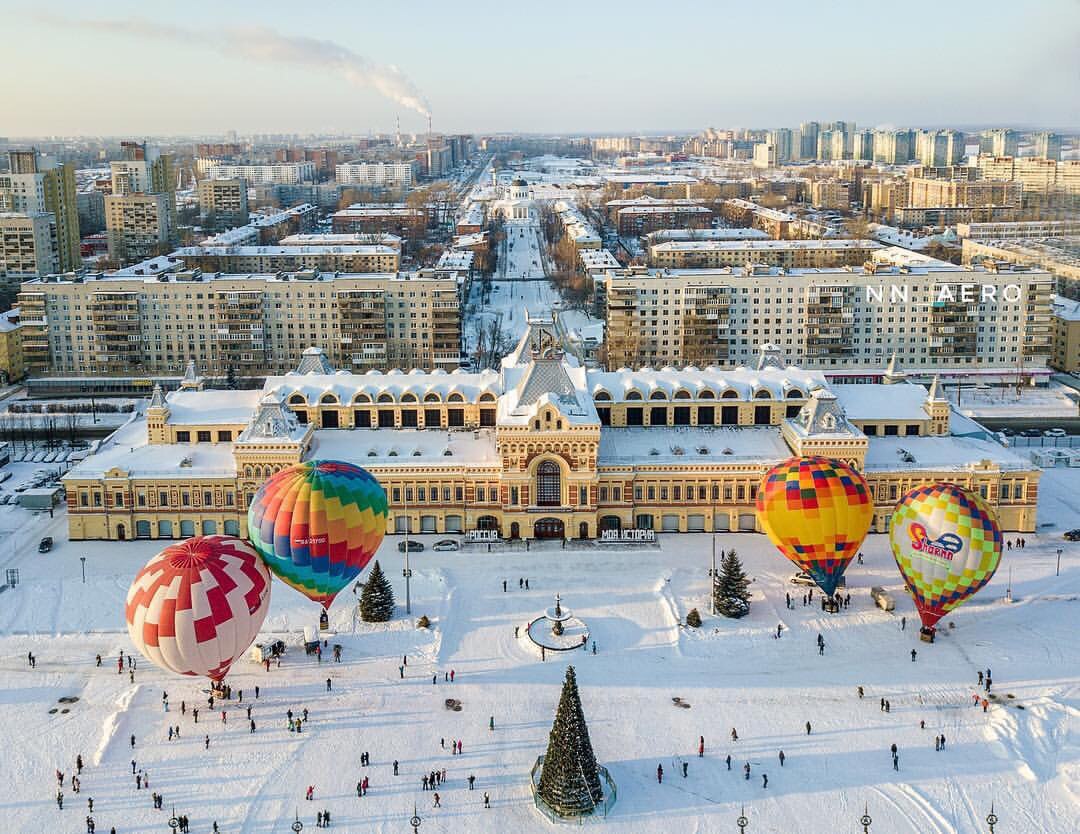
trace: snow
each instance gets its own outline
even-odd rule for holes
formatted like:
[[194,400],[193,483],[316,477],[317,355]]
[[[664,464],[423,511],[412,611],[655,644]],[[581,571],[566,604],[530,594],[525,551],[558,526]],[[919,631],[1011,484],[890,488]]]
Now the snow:
[[684,466],[695,462],[712,466],[729,462],[760,462],[764,467],[788,458],[792,454],[777,431],[770,427],[745,427],[733,428],[717,427],[615,428],[605,427],[601,434],[598,462],[601,466],[628,465],[643,467],[669,463]]
[[927,389],[921,385],[910,383],[888,384],[833,384],[829,386],[839,399],[849,420],[928,420],[929,414],[924,408],[928,395]]
[[422,464],[426,467],[437,466],[457,468],[499,464],[500,460],[496,447],[494,431],[489,429],[473,431],[457,431],[383,428],[375,430],[338,430],[324,429],[313,431],[311,458],[353,460],[364,466],[386,466],[409,467]]
[[[903,469],[922,470],[967,470],[979,466],[984,459],[1004,470],[1031,469],[1030,460],[1004,447],[996,441],[969,437],[957,437],[907,436],[901,437],[870,437],[865,469],[883,469],[894,471]],[[909,462],[904,457],[905,452],[915,459]]]
[[166,397],[166,403],[169,410],[168,423],[176,425],[210,425],[247,424],[263,395],[263,390],[177,390],[169,393]]
[[[426,832],[551,832],[531,804],[528,771],[545,747],[566,664],[574,663],[595,752],[618,786],[618,799],[603,827],[616,834],[730,830],[744,807],[752,832],[851,831],[866,806],[876,834],[967,834],[982,831],[992,803],[1009,831],[1073,834],[1080,809],[1080,748],[1074,727],[1080,676],[1076,600],[1080,595],[1080,544],[1062,542],[1059,531],[1029,536],[1026,550],[1008,552],[993,582],[953,615],[934,646],[918,642],[915,614],[881,534],[864,544],[865,563],[848,570],[851,609],[832,617],[800,604],[802,588],[787,583],[793,569],[760,534],[720,534],[717,548],[736,548],[754,582],[751,613],[742,621],[712,618],[706,598],[711,535],[661,535],[653,548],[592,547],[435,553],[429,548],[412,556],[412,615],[432,618],[431,630],[414,629],[404,613],[398,538],[387,538],[377,554],[399,598],[397,617],[387,625],[356,622],[348,588],[330,610],[331,642],[344,646],[342,664],[305,657],[296,644],[303,626],[316,623],[317,607],[277,582],[263,634],[290,644],[279,670],[240,659],[229,677],[245,704],[228,703],[228,725],[206,706],[205,682],[165,674],[140,659],[134,685],[115,671],[117,653],[133,651],[123,621],[123,595],[136,570],[159,548],[154,542],[66,542],[66,517],[0,506],[0,563],[21,570],[21,584],[0,594],[0,741],[5,751],[6,831],[82,830],[86,797],[93,797],[98,831],[163,831],[171,808],[192,818],[192,831],[268,832],[285,830],[297,812],[310,830],[317,810],[330,809],[337,830],[388,834],[405,830],[415,802]],[[521,628],[551,606],[556,592],[587,626],[599,652],[560,653],[542,662]],[[1039,490],[1045,516],[1068,525],[1080,511],[1080,476],[1074,469],[1048,472]],[[65,811],[54,807],[54,768],[70,774],[79,753],[87,764],[78,796],[65,789]],[[1000,698],[987,713],[969,707],[978,669],[990,666]],[[420,788],[420,775],[436,767],[448,769],[439,810]],[[133,785],[132,758],[165,797],[162,813]],[[302,735],[288,733],[284,712],[307,708],[311,718]],[[868,589],[880,584],[897,599],[890,614],[873,607]],[[692,606],[705,621],[698,631],[679,626]],[[460,759],[440,747],[439,737],[464,741]],[[35,542],[49,533],[57,540],[53,553],[38,555]],[[66,714],[47,712],[68,695],[80,698]],[[243,709],[250,703],[258,732],[248,734]],[[355,782],[369,775],[370,794],[356,798]],[[934,752],[931,737],[945,732],[947,752]],[[900,773],[893,772],[888,747],[899,747]],[[463,702],[459,714],[443,708],[448,695]],[[168,725],[181,725],[181,739],[166,741]],[[1061,577],[1054,577],[1057,547],[1064,548]],[[819,657],[813,642],[822,633],[827,653]],[[530,591],[516,589],[518,576],[530,577]],[[315,803],[302,800],[307,785],[315,785]],[[658,762],[667,771],[663,786],[654,779]],[[192,723],[191,706],[203,706],[198,727]],[[373,764],[361,769],[358,754],[367,750]],[[398,678],[402,655],[409,656],[405,680]],[[744,761],[752,762],[752,780],[741,778]],[[170,713],[162,712],[161,691],[169,692]],[[877,708],[880,697],[891,700],[889,715]],[[784,592],[793,592],[795,609],[785,609]],[[37,655],[37,669],[27,668],[26,651]],[[705,757],[696,756],[699,735],[705,736]],[[79,556],[86,556],[86,585],[81,580]],[[1002,602],[1010,582],[1015,603]]]

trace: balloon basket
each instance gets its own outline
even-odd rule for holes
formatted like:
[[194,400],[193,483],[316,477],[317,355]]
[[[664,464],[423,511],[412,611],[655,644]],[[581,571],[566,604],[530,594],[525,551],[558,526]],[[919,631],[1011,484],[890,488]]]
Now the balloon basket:
[[925,628],[920,629],[920,640],[927,643],[933,643],[935,639],[935,630],[923,627]]
[[838,613],[840,609],[840,605],[835,600],[831,599],[827,599],[825,603],[824,609],[829,613]]

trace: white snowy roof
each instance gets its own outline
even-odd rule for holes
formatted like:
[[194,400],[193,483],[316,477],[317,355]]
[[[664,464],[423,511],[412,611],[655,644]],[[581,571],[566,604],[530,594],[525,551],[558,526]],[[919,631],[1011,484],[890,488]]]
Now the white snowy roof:
[[831,388],[838,398],[849,420],[861,421],[896,420],[927,420],[928,415],[923,406],[928,396],[927,390],[924,386],[912,383],[898,383],[889,385],[881,384],[831,384]]
[[331,428],[314,431],[307,457],[333,459],[351,462],[366,468],[385,467],[406,467],[418,465],[451,467],[497,465],[501,461],[496,448],[494,430],[458,431],[407,429],[335,430]]
[[177,390],[166,395],[166,403],[169,409],[168,423],[172,425],[210,425],[247,424],[264,393],[260,389],[250,390]]
[[987,460],[1003,469],[1016,470],[1033,468],[1031,462],[994,441],[975,438],[950,436],[946,437],[919,436],[915,437],[870,437],[865,467],[869,470],[941,470],[964,471],[979,465],[980,461]]
[[81,461],[68,472],[64,480],[100,478],[110,469],[119,468],[137,477],[171,478],[188,479],[194,476],[210,476],[235,477],[236,470],[232,443],[148,444],[145,418],[139,417],[119,429],[102,443],[98,450]]
[[667,241],[686,240],[733,240],[752,239],[765,240],[769,239],[768,234],[762,230],[751,228],[721,228],[717,229],[676,229],[658,230],[645,236],[650,243]]
[[882,245],[876,241],[856,239],[812,240],[754,240],[745,241],[719,240],[701,240],[667,241],[651,245],[653,252],[704,251],[735,251],[740,252],[817,250],[882,249]]
[[790,450],[775,427],[721,427],[613,428],[605,427],[601,433],[598,461],[598,465],[625,465],[648,466],[660,464],[677,464],[681,466],[690,464],[717,465],[740,463],[753,466],[769,465],[792,456]]
[[326,375],[289,373],[285,375],[268,377],[264,385],[263,393],[278,392],[288,400],[295,394],[301,394],[309,405],[315,405],[328,393],[347,405],[357,399],[362,402],[375,402],[379,395],[387,394],[397,403],[407,394],[412,394],[421,404],[428,395],[438,396],[438,401],[447,402],[453,395],[460,395],[464,402],[473,402],[486,392],[498,397],[502,392],[502,383],[498,373],[488,370],[478,373],[469,373],[459,370],[449,373],[439,370],[428,372],[413,370],[406,373],[394,369],[387,373],[372,370],[360,375],[344,371]]
[[683,369],[666,367],[656,370],[647,367],[636,370],[622,369],[615,371],[588,371],[589,390],[594,397],[599,391],[606,391],[615,402],[625,401],[628,393],[635,389],[647,402],[656,391],[664,393],[666,399],[675,399],[676,392],[683,390],[690,394],[690,399],[697,399],[703,391],[710,391],[718,401],[728,389],[738,395],[727,399],[746,401],[755,399],[758,392],[767,391],[772,399],[785,399],[795,390],[797,399],[805,398],[812,389],[829,387],[821,372],[804,370],[793,366],[783,369],[769,367],[760,370],[743,367],[732,369],[722,369],[711,366],[701,369],[689,366]]
[[1052,305],[1052,312],[1054,316],[1066,321],[1080,321],[1080,302],[1062,296],[1054,295]]

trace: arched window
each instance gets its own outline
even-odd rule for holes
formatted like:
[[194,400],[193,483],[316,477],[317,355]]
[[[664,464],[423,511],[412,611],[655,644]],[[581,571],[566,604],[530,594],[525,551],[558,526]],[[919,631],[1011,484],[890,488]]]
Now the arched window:
[[760,389],[755,393],[754,398],[760,400],[772,399],[771,393],[766,389]]
[[299,393],[296,393],[289,397],[289,403],[293,405],[305,405],[306,401],[303,395]]
[[382,403],[389,403],[393,402],[393,397],[387,393],[383,393],[378,396],[377,402]]
[[561,505],[560,469],[557,463],[550,461],[543,461],[537,468],[537,506],[557,506]]
[[656,390],[650,395],[649,400],[666,400],[667,396],[665,392],[661,390]]
[[691,399],[691,395],[688,391],[684,389],[680,389],[675,393],[674,398],[680,400]]
[[722,395],[722,399],[739,399],[739,394],[735,390],[731,389],[726,389]]
[[431,393],[427,393],[424,397],[424,402],[429,403],[435,403],[440,402],[440,398],[438,394],[433,392]]
[[594,400],[599,401],[610,401],[612,396],[606,391],[601,390],[597,392],[594,396]]
[[404,393],[401,398],[401,402],[406,403],[413,403],[417,401],[417,399],[415,395],[411,393]]
[[806,398],[802,391],[797,388],[792,388],[788,390],[787,395],[786,395],[788,399],[801,399]]
[[712,390],[708,389],[704,389],[698,394],[698,399],[715,399],[715,394]]
[[629,401],[638,401],[642,399],[641,393],[636,390],[632,390],[627,393],[625,399]]

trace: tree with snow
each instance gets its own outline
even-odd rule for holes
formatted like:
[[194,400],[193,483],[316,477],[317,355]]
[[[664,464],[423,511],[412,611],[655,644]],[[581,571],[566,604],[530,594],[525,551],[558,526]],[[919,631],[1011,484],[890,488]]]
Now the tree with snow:
[[569,665],[553,725],[549,737],[549,743],[543,763],[538,789],[539,795],[552,810],[562,816],[577,816],[590,813],[604,798],[598,768],[584,716],[577,685],[574,667]]
[[361,619],[366,622],[386,622],[392,618],[395,607],[395,601],[392,588],[381,568],[377,559],[361,592],[359,605]]
[[717,611],[725,617],[738,618],[748,614],[750,595],[748,588],[749,582],[734,548],[724,555],[713,588],[714,599]]
[[235,390],[238,388],[238,384],[235,367],[233,365],[229,365],[226,370],[226,390]]

